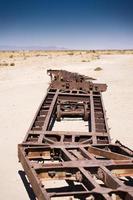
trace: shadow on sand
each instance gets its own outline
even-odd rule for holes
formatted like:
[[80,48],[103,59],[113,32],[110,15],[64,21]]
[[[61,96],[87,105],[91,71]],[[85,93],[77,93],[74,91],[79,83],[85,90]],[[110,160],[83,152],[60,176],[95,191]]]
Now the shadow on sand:
[[36,200],[36,197],[30,184],[28,181],[28,180],[24,171],[19,170],[18,173],[23,183],[28,194],[30,200]]

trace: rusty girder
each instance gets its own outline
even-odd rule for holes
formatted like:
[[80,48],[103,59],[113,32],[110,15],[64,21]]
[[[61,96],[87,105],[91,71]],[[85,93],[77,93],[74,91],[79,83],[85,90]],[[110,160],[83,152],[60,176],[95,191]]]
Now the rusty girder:
[[[100,84],[92,83],[89,77],[61,70],[48,70],[48,72],[51,77],[51,82],[45,97],[41,103],[22,144],[18,144],[18,157],[31,184],[35,194],[39,200],[61,199],[104,200],[118,199],[129,200],[133,199],[133,189],[132,185],[133,179],[133,151],[123,145],[118,140],[114,145],[111,141],[106,117],[106,113],[103,105],[102,92],[106,90],[107,86],[104,84]],[[53,131],[52,129],[56,121],[61,121],[65,118],[71,119],[75,118],[79,118],[88,123],[88,132],[71,131],[71,126],[69,131]]]

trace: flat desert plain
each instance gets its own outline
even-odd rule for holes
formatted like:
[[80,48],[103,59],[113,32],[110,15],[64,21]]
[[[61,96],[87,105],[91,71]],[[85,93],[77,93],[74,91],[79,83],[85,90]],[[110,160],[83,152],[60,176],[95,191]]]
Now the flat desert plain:
[[[105,107],[107,111],[108,123],[109,124],[112,141],[119,140],[125,145],[131,148],[133,147],[133,91],[133,54],[121,54],[117,53],[109,55],[90,55],[86,52],[63,53],[57,52],[45,52],[36,54],[28,53],[28,56],[24,53],[19,53],[11,55],[9,53],[0,53],[0,132],[0,199],[26,200],[30,199],[20,175],[22,169],[21,165],[18,161],[17,154],[17,144],[21,143],[28,129],[36,111],[46,92],[50,79],[47,75],[47,69],[63,69],[87,75],[96,78],[96,82],[105,83],[108,85],[108,89],[103,95]],[[99,67],[102,70],[94,70]],[[79,125],[79,131],[80,129],[80,123]]]

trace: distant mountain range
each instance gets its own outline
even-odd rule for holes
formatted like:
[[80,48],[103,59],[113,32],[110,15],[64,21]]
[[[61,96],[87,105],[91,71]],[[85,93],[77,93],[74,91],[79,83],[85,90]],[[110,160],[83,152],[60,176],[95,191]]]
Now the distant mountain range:
[[32,51],[43,50],[47,51],[48,49],[48,51],[52,50],[50,51],[54,50],[52,51],[56,50],[54,51],[59,50],[87,50],[85,51],[89,50],[87,51],[91,50],[90,51],[96,50],[95,51],[97,50],[102,51],[133,51],[133,49],[77,49],[73,48],[73,49],[63,47],[51,46],[21,46],[5,45],[0,45],[0,51]]
[[0,45],[0,51],[16,51],[17,49],[17,51],[21,50],[19,51],[24,50],[28,50],[26,51],[31,50],[70,50],[68,49],[63,47],[49,46],[12,46],[4,45]]

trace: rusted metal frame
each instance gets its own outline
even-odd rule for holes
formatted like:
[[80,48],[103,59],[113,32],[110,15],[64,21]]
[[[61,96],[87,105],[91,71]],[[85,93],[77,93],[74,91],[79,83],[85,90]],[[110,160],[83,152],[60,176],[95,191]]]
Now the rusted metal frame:
[[90,92],[88,91],[93,90],[95,92],[101,92],[99,91],[104,92],[106,90],[107,86],[105,84],[101,84],[89,82],[77,82],[74,80],[67,82],[69,81],[62,81],[56,80],[55,82],[55,80],[51,83],[50,87],[53,89],[58,89],[56,88],[60,89],[60,92],[64,92],[75,91],[76,89],[80,91],[86,92]]
[[94,147],[107,150],[112,152],[117,153],[122,155],[127,156],[131,158],[132,161],[133,159],[132,154],[132,150],[129,149],[129,147],[127,152],[125,148],[124,150],[121,146],[122,145],[116,144],[108,143],[110,144],[100,144],[92,145],[92,147]]
[[[88,178],[89,182],[95,186],[95,190],[92,192],[96,191],[94,192],[100,192],[103,196],[103,190],[102,188],[102,192],[99,185],[95,183],[93,179],[92,179],[90,175],[87,175],[87,180]],[[88,174],[86,171],[85,172],[83,168],[80,168],[80,170],[83,174],[83,171],[85,175],[86,173]],[[65,194],[67,193],[60,193],[56,194],[56,196],[60,196]],[[112,190],[108,189],[105,191],[104,189],[104,193],[107,192],[111,191]],[[67,154],[70,159],[74,161],[72,157],[68,154]],[[101,168],[105,170],[103,171],[107,171],[105,167],[104,169],[103,166]],[[57,167],[55,168],[60,168],[61,166],[60,167],[54,166],[52,167],[54,168]],[[71,194],[74,192],[71,192],[69,193],[68,191],[67,195],[69,195],[71,193]],[[75,164],[77,168],[78,164],[77,166],[78,162],[77,162]],[[109,171],[108,173],[110,174],[112,180],[112,173],[111,175]],[[115,181],[119,182],[116,178]],[[52,196],[53,193],[50,193],[52,194],[48,194]],[[66,150],[65,152],[63,147],[63,150],[66,154]],[[80,194],[80,192],[76,193],[79,194]],[[122,189],[124,189],[123,186]],[[86,175],[85,176],[86,179]],[[89,166],[90,168],[90,165]],[[114,181],[114,178],[113,179]],[[126,191],[127,193],[127,190]]]
[[[43,125],[43,130],[39,132],[31,130],[28,131],[27,138],[33,135],[33,140],[36,137],[41,137],[41,142],[40,140],[32,141],[24,140],[24,143],[19,148],[19,158],[27,174],[38,198],[43,200],[46,199],[50,199],[50,197],[54,196],[79,195],[77,196],[91,194],[95,197],[95,192],[100,195],[106,199],[113,199],[109,197],[111,193],[115,193],[118,191],[122,192],[123,191],[127,193],[126,198],[131,200],[133,196],[131,187],[127,187],[117,178],[125,174],[127,175],[132,174],[132,151],[123,146],[119,145],[114,145],[115,147],[119,146],[120,149],[116,150],[117,151],[111,149],[112,144],[110,139],[109,130],[107,126],[107,121],[101,93],[104,88],[105,91],[105,85],[99,84],[99,88],[101,88],[100,95],[95,95],[92,90],[89,94],[81,94],[81,98],[86,96],[90,98],[90,107],[93,108],[91,113],[93,113],[94,121],[95,123],[95,108],[93,98],[95,97],[99,97],[101,102],[101,107],[103,114],[104,122],[103,122],[106,128],[105,134],[101,135],[95,131],[91,131],[88,135],[93,135],[93,144],[88,146],[85,144],[87,141],[81,143],[75,142],[75,137],[78,137],[80,133],[76,133],[67,132],[67,135],[72,135],[72,141],[68,143],[64,141],[65,133],[56,132],[56,134],[51,131],[46,132],[50,129],[49,124],[54,114],[56,105],[56,99],[54,103],[54,96],[52,101],[48,112]],[[42,186],[39,178],[36,173],[38,169],[60,169],[65,170],[65,168],[71,169],[76,167],[82,175],[87,182],[93,186],[91,189],[94,188],[91,192],[87,189],[88,187],[85,182],[84,187],[86,191],[72,192],[70,191],[58,193],[51,193],[41,188]],[[31,156],[28,160],[28,158],[24,152],[25,147],[26,148],[30,149],[30,145],[37,150],[39,148],[57,148],[61,149],[66,160],[65,160],[58,164],[44,164],[44,165],[40,163],[36,164],[30,163]],[[99,184],[95,182],[89,171],[90,168],[99,169],[98,176],[104,181],[108,188],[103,190]],[[58,95],[64,95],[64,99],[69,98],[70,96],[76,99],[80,94],[80,91],[75,90],[67,90],[71,93],[61,93],[58,87]],[[59,142],[55,142],[45,136],[50,135],[51,134],[60,136],[61,138]],[[98,139],[99,135],[108,138],[109,144],[105,144],[105,141],[103,140],[102,144],[98,144]],[[35,122],[37,116],[40,111],[41,107],[40,107],[33,121]],[[43,137],[49,143],[46,145],[43,144]],[[57,92],[57,88],[53,90],[52,95]],[[105,161],[100,159],[101,157],[109,159]],[[37,183],[37,187],[35,190],[34,188]],[[78,84],[74,86],[79,88]],[[52,93],[47,92],[47,95]],[[86,85],[83,84],[85,89]],[[61,83],[59,87],[62,87]],[[110,181],[107,180],[107,176],[108,178]],[[74,81],[72,85],[73,88]],[[97,156],[99,158],[97,161]],[[93,86],[95,85],[91,83]],[[21,157],[22,151],[23,153]],[[31,172],[27,172],[28,170]],[[125,172],[122,170],[126,170]],[[95,127],[96,130],[96,124]]]
[[[56,134],[48,132],[49,133],[45,133],[44,135],[44,139],[48,140],[46,139],[48,139],[52,141],[54,140],[52,139],[54,138],[60,137],[58,141],[56,141],[56,143],[60,144],[61,143],[68,143],[69,141],[69,145],[71,143],[73,143],[71,144],[76,143],[80,145],[92,144],[92,138],[93,134],[86,134],[78,135],[74,134],[76,135],[72,134],[73,135],[69,134],[62,134],[58,133]],[[106,136],[101,135],[100,137],[102,138],[103,136],[103,138]],[[67,139],[67,142],[66,139],[67,137],[71,137]],[[98,137],[97,134],[96,137]],[[44,141],[43,139],[43,144],[44,142]],[[54,137],[52,138],[49,137]],[[55,143],[55,139],[54,141]]]
[[100,176],[99,178],[104,182],[106,186],[116,190],[120,190],[124,191],[128,193],[128,192],[132,192],[132,187],[129,186],[127,187],[115,176],[104,166],[102,165],[103,166],[99,166],[101,167],[97,169],[100,169],[100,173],[102,173],[98,175]]
[[85,110],[86,112],[85,107],[86,102],[85,101],[83,105],[83,103],[80,105],[79,106],[77,102],[76,102],[72,104],[73,103],[69,103],[69,105],[74,107],[75,106],[79,107],[74,109],[76,110],[72,110],[70,107],[69,110],[65,111],[67,110],[62,111],[62,109],[64,109],[66,105],[68,105],[67,101],[66,103],[58,102],[57,107],[57,119],[60,117],[77,117],[77,116],[85,118],[84,117],[85,113],[86,115]]
[[[91,145],[91,146],[87,144],[84,144],[80,145],[80,147],[85,148],[88,153],[89,153],[88,150],[89,147],[91,152],[92,151],[98,154],[102,153],[103,157],[104,155],[104,153],[109,156],[111,152],[111,155],[114,155],[115,158],[117,158],[117,156],[122,155],[122,158],[121,163],[126,161],[127,159],[130,164],[130,161],[132,162],[133,159],[130,154],[124,155],[124,150],[121,154],[121,147],[117,145],[108,144],[102,145],[104,144]],[[57,143],[53,142],[52,148],[56,148],[61,147],[65,145],[67,149],[69,147],[70,147],[70,144],[64,143]],[[39,146],[48,146],[48,143],[47,145],[42,143],[36,143],[38,144],[34,144],[36,149]],[[34,146],[33,145],[33,143],[29,142],[25,143],[22,143],[24,144],[22,145],[26,147],[28,145]],[[114,148],[112,149],[119,147],[118,152],[109,150],[109,151],[107,150],[111,148],[112,147]],[[77,148],[77,145],[81,144],[79,143],[72,143],[71,145],[73,148]],[[118,162],[120,162],[119,159]],[[103,148],[104,146],[104,150]],[[130,160],[129,159],[130,157]],[[116,160],[115,161],[116,163]]]
[[65,148],[61,147],[61,149],[69,159],[71,161],[75,161],[76,160]]
[[82,155],[81,151],[79,151],[76,149],[69,149],[69,151],[75,158],[76,156],[76,161],[78,159],[79,160],[83,160],[85,158],[84,155]]
[[92,159],[90,160],[96,161],[96,158],[91,154],[82,146],[79,147],[79,148],[82,153],[86,156],[87,156],[89,160]]
[[[59,135],[51,134],[45,134],[44,136],[44,140],[42,141],[49,139],[49,141],[54,141],[54,143],[59,144],[63,143],[68,144],[66,143],[73,144],[75,143],[80,145],[81,144],[83,143],[81,142],[80,139],[86,141],[84,142],[85,144],[89,143],[90,144],[92,140],[91,138],[89,139],[87,138],[92,136],[84,135],[79,136],[77,135],[61,135],[57,134]],[[58,142],[56,138],[58,137]],[[69,137],[71,138],[66,138]],[[78,140],[80,141],[76,141],[77,140]]]
[[[126,187],[116,176],[112,175],[112,174],[104,165],[100,165],[97,172],[97,177],[104,182],[104,184],[109,188],[107,189],[102,189],[102,192],[100,187],[100,192],[98,187],[97,187],[93,190],[95,191],[102,193],[100,194],[108,193],[112,190],[110,189],[121,190],[122,190],[128,193],[128,192],[132,192],[132,187]],[[98,191],[97,190],[98,188]]]
[[[103,106],[101,102],[101,96],[97,97],[99,98],[93,97],[94,106],[95,120],[96,130],[98,133],[100,128],[101,130],[101,126],[99,129],[99,123],[102,125],[102,128],[104,132],[107,132],[105,124],[105,122],[103,110]],[[102,121],[102,123],[100,122],[99,121],[99,117],[96,116],[100,111],[103,123]],[[97,102],[98,99],[98,104]]]
[[[95,144],[91,146],[97,147],[101,148],[100,147],[102,148],[103,146],[103,148],[107,146],[108,147],[118,147],[124,151],[122,152],[127,152],[127,154],[131,154],[130,153],[126,151],[126,150],[121,147],[122,146],[116,143],[103,144],[105,143],[101,144]],[[132,150],[128,148],[131,152],[132,152]],[[132,155],[129,156],[132,157]],[[97,133],[97,132],[96,131],[96,133]]]
[[[69,161],[69,160],[57,163],[45,164],[46,165],[40,164],[36,164],[34,165],[38,168],[43,168],[41,169],[47,168],[49,167],[54,169],[56,167],[60,167],[58,168],[65,167],[70,167],[70,166],[74,168],[77,167],[83,167],[98,168],[100,166],[104,166],[108,168],[114,176],[119,177],[117,178],[124,176],[133,176],[133,172],[132,167],[133,169],[133,164],[126,161],[125,160],[124,164],[122,163],[116,163],[111,160],[107,161],[99,160],[94,160],[90,159],[88,160],[84,158],[82,159],[75,159],[75,157],[70,155],[70,152],[67,152],[65,155],[66,158],[67,156],[67,160],[68,158],[69,154],[72,159],[72,161]],[[113,165],[114,169],[110,169]],[[119,167],[118,169],[116,168]],[[126,168],[125,166],[126,164]]]
[[[108,169],[111,164],[111,161],[103,163],[105,162],[101,161],[95,162],[91,160],[90,161],[84,160],[86,161],[81,160],[75,160],[74,162],[72,161],[65,161],[57,163],[52,163],[52,162],[49,164],[33,163],[32,164],[32,168],[33,166],[35,170],[40,170],[49,169],[54,170],[56,167],[56,169],[69,168],[86,168],[84,169],[94,168],[94,169],[98,168],[103,169],[99,167],[102,166],[103,166]],[[132,176],[133,174],[132,169],[126,170],[128,169],[123,169],[123,171],[118,169],[117,171],[113,171],[113,170],[110,171],[110,175],[112,178],[113,180],[113,177],[116,177],[118,181],[119,180],[118,178],[129,176]],[[125,170],[126,172],[126,174],[122,172]],[[128,186],[129,189],[132,190],[132,188]],[[29,158],[31,161],[32,157]],[[78,164],[79,161],[82,163]],[[33,156],[33,159],[37,159],[37,158],[34,158]],[[121,186],[124,188],[124,185]],[[120,165],[118,166],[120,167],[122,166]],[[117,168],[118,165],[116,165]],[[105,173],[104,173],[105,175],[107,174]],[[121,181],[118,182],[121,183]],[[38,160],[39,159],[41,158],[38,158]],[[131,168],[133,167],[132,165]],[[110,186],[111,188],[111,185]]]
[[129,155],[133,157],[133,151],[129,148],[124,145],[119,141],[118,140],[114,143],[117,145],[118,144],[122,150],[128,153],[129,154],[131,154]]
[[[87,191],[82,191],[78,192],[67,192],[68,195],[67,196],[65,192],[59,193],[50,194],[52,198],[53,197],[64,197],[68,196],[69,198],[69,195],[71,200],[72,197],[70,196],[74,196],[76,199],[80,199],[93,200],[95,197],[95,199],[99,199],[104,200],[102,199],[107,200],[112,200],[112,199],[109,195],[105,194],[96,193],[96,192],[89,191],[85,192]],[[129,200],[131,199],[127,199],[125,200]]]
[[105,157],[109,159],[118,160],[130,160],[132,159],[128,156],[123,155],[116,153],[100,149],[95,147],[89,146],[88,149],[89,152],[96,155]]
[[106,167],[102,165],[103,166],[99,166],[98,171],[99,169],[101,174],[102,172],[101,177],[99,177],[105,184],[106,186],[112,189],[117,189],[123,186],[122,182],[116,177],[113,175],[112,174]]
[[[79,173],[79,177],[75,178],[77,177],[73,174],[71,174],[71,176],[67,178],[66,174],[68,170],[70,170],[73,168],[69,167],[66,168],[62,167],[55,167],[54,169],[56,174],[57,174],[57,178],[56,176],[52,176],[51,179],[49,176],[49,179],[58,180],[58,176],[63,179],[67,180],[71,180],[78,181],[79,178],[79,181],[83,187],[86,192],[90,191],[88,190],[93,190],[95,188],[99,188],[100,191],[100,186],[95,182],[91,175],[89,175],[89,174],[84,168],[80,168],[76,167],[75,169],[77,172],[75,173]],[[54,172],[53,169],[53,168],[45,168],[46,173],[48,174],[50,172]],[[40,171],[40,169],[36,169],[36,171]],[[109,190],[107,189],[107,191],[111,191]],[[67,193],[65,194],[68,194],[68,191]],[[69,192],[69,193],[73,193],[71,192]],[[81,190],[80,192],[82,192]],[[76,193],[75,191],[74,193]]]
[[[33,133],[40,133],[41,131],[34,130],[36,131],[32,130],[32,128],[36,120],[38,115],[41,110],[41,108],[47,98],[47,95],[48,97],[49,93],[47,93],[41,102],[38,109],[37,108],[37,112],[36,112],[31,124],[27,132],[23,142],[27,142],[26,141],[29,136],[30,133],[31,135],[31,131]],[[55,93],[52,94],[55,95]]]
[[[88,115],[87,111],[88,107],[88,101],[86,100],[90,100],[86,97],[85,98],[82,96],[76,96],[74,95],[70,96],[66,96],[65,94],[64,99],[61,95],[58,97],[57,110],[57,120],[60,121],[61,119],[61,117],[78,117],[78,116],[83,118],[84,120],[88,120]],[[72,106],[72,108],[68,108],[70,109],[66,111],[65,108],[66,105],[68,105]],[[81,102],[78,101],[83,101]],[[63,108],[64,106],[64,110]],[[70,99],[72,100],[69,100]]]
[[[82,96],[87,97],[85,96],[90,96],[90,92],[86,93],[88,92],[84,93],[78,93],[81,91],[77,90],[76,89],[77,93],[72,93],[73,90],[69,90],[69,92],[63,92],[62,90],[62,93],[59,89],[59,96],[62,96],[60,95],[65,96],[69,96],[67,95],[72,96]],[[56,92],[50,92],[50,91],[49,89],[49,94],[53,94]],[[97,94],[96,96],[98,96]]]
[[[90,183],[92,184],[96,187],[93,187],[96,189],[92,192],[99,192],[103,195],[103,189],[101,190],[100,186],[98,190],[97,184],[94,182],[94,179],[92,183],[92,178],[88,175],[87,174],[87,179],[89,179]],[[59,193],[54,196],[59,196],[66,195],[66,193]],[[67,195],[74,194],[73,192],[67,192]],[[107,192],[111,191],[110,192],[112,191],[109,189],[108,189],[105,191],[104,189],[104,193]],[[83,193],[81,192],[77,192],[78,195]],[[52,196],[53,196],[53,193],[48,194]],[[81,171],[82,168],[80,168],[81,173],[82,172],[84,171]],[[129,192],[127,190],[126,188],[126,192]],[[85,177],[86,179],[86,175],[85,173]],[[123,186],[122,189],[124,189]],[[111,177],[112,179],[112,174]],[[54,168],[55,168],[55,167],[54,166]],[[104,168],[104,170],[105,170],[105,169]],[[88,178],[88,176],[89,176],[89,177]],[[95,183],[96,184],[94,184],[94,183]],[[94,193],[92,193],[92,194],[93,194]]]
[[[88,167],[93,168],[97,168],[101,165],[106,165],[104,166],[109,167],[113,165],[114,164],[113,161],[110,160],[110,161],[94,160],[90,159],[92,160],[88,160],[84,158],[82,159],[75,159],[73,163],[73,161],[66,161],[62,163],[61,163],[59,167],[63,166],[64,167],[71,167],[69,166],[74,167],[83,167],[87,168]],[[53,165],[53,168],[56,166],[56,163],[55,166],[54,167],[54,163]],[[130,172],[126,174],[131,174]]]
[[[53,134],[57,135],[55,134],[62,135],[68,135],[81,136],[83,135],[90,136],[94,135],[99,136],[108,136],[108,133],[104,133],[100,132],[102,133],[98,132],[87,132],[73,131],[45,131],[45,134]],[[40,135],[42,132],[43,131],[40,131]]]
[[128,165],[124,168],[122,165],[123,168],[122,169],[120,165],[119,164],[119,169],[115,168],[117,169],[113,168],[115,169],[111,170],[112,174],[113,174],[118,177],[123,177],[124,176],[125,177],[131,175],[129,176],[133,176],[133,165],[131,165],[131,168],[126,168],[128,166],[129,167],[130,166],[128,162]]
[[[50,121],[51,115],[52,117],[54,107],[55,107],[58,95],[58,90],[57,90],[54,96],[49,109],[45,120],[44,123],[43,128],[42,126],[43,131],[45,131],[49,128],[48,127]],[[38,141],[39,143],[42,142],[44,135],[45,134],[41,134],[39,137]]]
[[[62,167],[70,167],[70,166],[75,168],[75,167],[79,166],[79,167],[83,166],[96,167],[100,166],[100,165],[108,167],[109,170],[113,172],[112,173],[117,175],[118,173],[118,176],[122,174],[123,174],[123,170],[129,169],[127,171],[128,176],[129,174],[133,175],[133,165],[131,161],[131,163],[127,162],[127,160],[123,163],[119,163],[119,168],[117,163],[116,165],[115,162],[110,160],[108,161],[97,160],[95,157],[90,154],[84,149],[82,147],[78,149],[81,151],[81,152],[83,156],[85,155],[86,156],[82,158],[81,157],[82,162],[80,163],[79,164],[78,160],[74,158],[76,157],[71,156],[69,149],[73,152],[73,149],[76,149],[72,147],[71,148],[67,149],[65,149],[65,145],[64,147],[58,147],[58,150],[62,150],[63,155],[62,155],[65,159],[66,160],[62,161]],[[43,150],[47,150],[50,154],[50,150],[55,149],[55,147],[50,147],[46,146],[45,149],[43,146],[42,148],[40,147],[38,148],[38,155],[37,153],[37,147],[28,148],[24,148],[23,146],[23,151],[27,151],[24,149],[32,149],[28,152],[32,152],[26,156],[28,157],[26,158],[31,159],[40,158],[40,156],[45,156],[46,153],[44,152],[47,152]],[[52,166],[53,168],[56,166],[53,162]],[[45,164],[47,168],[49,165],[49,164]],[[41,167],[41,165],[37,165],[40,167]],[[43,164],[42,166],[45,168],[45,167]],[[36,151],[33,151],[33,149],[36,150]],[[39,149],[42,149],[41,152]],[[79,160],[80,158],[79,156],[79,158],[77,157]],[[74,163],[72,162],[73,160],[74,162]],[[84,159],[85,158],[85,161]],[[33,163],[32,164],[33,166]]]
[[[72,145],[66,148],[66,146],[65,144],[61,146],[60,145],[56,146],[55,145],[51,146],[44,145],[41,147],[34,146],[32,147],[24,147],[23,145],[23,151],[25,151],[29,149],[29,152],[32,152],[32,154],[39,155],[44,155],[46,154],[42,152],[46,152],[45,150],[49,151],[52,150],[56,149],[61,151],[63,156],[65,155],[65,158],[67,155],[67,161],[71,161],[72,160],[76,161],[77,159],[76,160],[73,156],[72,157],[70,152],[72,152],[76,150],[80,150],[78,151],[84,156],[80,159],[82,159],[85,161],[87,161],[89,165],[90,165],[93,161],[95,166],[100,165],[100,163],[104,165],[105,166],[109,166],[109,169],[114,171],[118,169],[122,170],[125,169],[132,169],[133,165],[132,160],[131,158],[131,161],[127,160],[125,160],[119,163],[119,167],[117,169],[117,163],[115,163],[115,160],[109,160],[105,161],[101,160],[97,160],[94,156],[94,154],[89,153],[85,148],[81,146],[77,147]],[[80,166],[87,162],[82,162],[84,163],[79,164],[81,163],[78,164]],[[75,163],[74,167],[76,167],[77,166],[77,163]],[[38,154],[34,153],[38,150]],[[76,157],[79,159],[81,158],[80,157]],[[29,159],[29,155],[27,155],[28,157]],[[103,152],[107,153],[106,151]],[[84,157],[86,159],[84,160]],[[21,147],[22,149],[22,144]],[[96,154],[97,156],[97,153]],[[106,158],[106,155],[105,156]]]
[[33,125],[38,115],[39,111],[40,111],[43,104],[47,97],[49,93],[47,93],[44,97],[39,106],[36,112],[34,117],[28,130],[28,132],[32,130]]
[[[35,121],[42,106],[47,96],[47,93],[41,102],[37,110],[33,119],[27,132],[25,137],[24,138],[23,142],[27,142],[26,141],[29,135],[29,132],[31,132],[31,130]],[[34,131],[33,130],[33,132],[34,132]]]
[[127,196],[126,200],[132,200],[133,198],[133,191],[129,191],[127,195]]
[[[88,152],[88,145],[83,145],[81,148],[83,153],[84,150],[84,152],[87,156],[85,157],[88,157],[88,154],[91,159],[95,160],[93,155],[94,154],[98,155],[99,157],[99,155],[107,158],[110,159],[112,158],[113,160],[111,162],[107,161],[106,162],[104,161],[106,165],[116,166],[115,165],[123,166],[128,164],[131,169],[132,165],[132,161],[133,159],[130,157],[130,153],[128,156],[125,156],[118,152],[119,153],[109,152],[108,151],[93,147],[93,151],[91,146],[91,152],[92,150],[93,154]],[[55,142],[49,141],[49,144],[45,145],[41,143],[36,146],[35,147],[35,148],[39,148],[39,146],[45,147],[49,147],[50,144],[51,148],[60,148],[64,146],[64,144],[66,148],[72,147],[73,148],[77,148],[78,146],[79,145],[75,143],[70,145],[69,143],[68,146],[66,142],[66,144],[61,143],[57,144],[53,143]],[[31,143],[23,143],[23,147],[24,145],[25,147],[29,145],[31,145],[33,149],[33,144]],[[115,160],[113,159],[114,157],[115,159]],[[97,147],[99,146],[98,144]],[[98,163],[100,164],[99,161]],[[109,144],[108,146],[110,146]],[[122,160],[121,158],[122,156]],[[90,146],[89,147],[90,149]]]
[[43,131],[46,131],[48,128],[49,123],[51,116],[52,116],[54,107],[55,107],[58,95],[58,90],[57,90],[54,96],[49,109],[48,112],[48,113],[43,126]]
[[[91,189],[92,190],[95,186],[96,184],[92,178],[91,179],[91,175],[88,179],[87,174],[86,172],[86,175],[84,171],[83,173],[81,172],[85,170],[81,168],[81,169],[76,167],[76,168],[68,168],[70,167],[66,168],[63,167],[59,168],[60,167],[56,168],[55,166],[54,170],[56,171],[53,171],[53,168],[49,168],[47,169],[46,167],[45,172],[47,173],[41,172],[43,173],[43,177],[42,178],[48,177],[48,179],[58,180],[59,179],[74,181],[80,182],[80,184],[84,190],[84,192],[88,192],[89,190],[88,191],[88,187],[90,187],[89,189]],[[65,192],[64,194],[68,195],[69,194],[76,194],[76,191],[74,191],[74,193],[71,191],[67,191],[67,193]],[[73,169],[75,170],[75,172],[73,175]],[[81,193],[82,193],[82,189],[81,191],[77,191]],[[70,171],[70,175],[66,175],[69,173]],[[62,194],[61,190],[60,192],[57,192]],[[87,182],[84,181],[87,180]],[[38,171],[37,169],[36,171]],[[83,182],[82,180],[83,178]],[[93,180],[93,182],[91,181]],[[40,172],[40,169],[39,170]],[[40,175],[41,177],[41,174]],[[50,174],[52,175],[49,175]]]
[[103,101],[102,94],[100,91],[100,98],[102,110],[103,114],[103,118],[106,131],[108,134],[108,143],[111,143],[111,138],[110,137],[108,125],[106,115],[106,113]]
[[[69,93],[60,93],[59,91],[59,97],[62,96],[67,96],[65,97],[70,96],[70,97],[73,96],[76,98],[77,97],[88,97],[86,98],[90,97],[90,92],[86,94],[79,94],[81,93],[75,94],[71,92]],[[95,96],[99,96],[99,93],[98,95],[92,94]],[[71,89],[70,91],[72,91]]]
[[24,153],[20,146],[18,146],[18,154],[19,160],[20,160],[23,167],[25,171],[28,178],[29,179],[33,189],[38,199],[39,200],[50,200],[50,197],[39,181],[36,175],[34,168],[31,168],[31,166],[26,157],[24,154]]
[[76,191],[72,192],[67,192],[67,195],[66,192],[54,193],[48,193],[52,196],[50,197],[57,197],[55,198],[60,197],[65,198],[66,196],[69,197],[69,195],[71,200],[72,197],[70,196],[75,196],[83,199],[83,197],[86,197],[90,194],[92,194],[92,192],[86,191]]
[[92,190],[96,189],[100,189],[100,187],[98,183],[96,183],[96,182],[93,178],[90,173],[88,173],[85,169],[81,167],[82,168],[79,168],[85,179],[87,179],[87,183],[88,181],[87,185],[88,183],[92,185]]
[[[46,140],[53,142],[52,143],[54,142],[54,144],[58,144],[58,145],[62,144],[66,143],[65,144],[69,143],[69,145],[72,144],[81,144],[83,143],[79,141],[78,143],[76,140],[76,138],[82,139],[83,136],[83,139],[86,139],[84,138],[89,136],[87,134],[85,135],[80,135],[82,136],[77,135],[72,135],[66,134],[68,135],[60,134],[54,134],[49,132],[45,134],[44,133],[44,137],[43,144],[45,139]],[[57,138],[58,136],[59,140],[57,141],[53,140],[53,138]],[[64,138],[68,137],[68,136],[72,137],[68,139],[70,140],[65,141],[67,140]]]
[[51,79],[51,81],[58,80],[62,81],[75,80],[78,82],[80,82],[82,79],[82,81],[91,80],[97,80],[91,77],[85,76],[87,75],[82,75],[78,73],[74,72],[70,72],[65,70],[55,70],[49,69],[48,68],[47,73],[50,77]]
[[76,89],[80,86],[82,85],[82,90],[84,91],[86,88],[90,90],[91,88],[93,91],[96,90],[105,91],[107,87],[107,85],[105,84],[99,84],[91,82],[91,80],[96,80],[94,79],[83,75],[77,74],[79,73],[74,73],[63,70],[47,70],[47,71],[51,78],[51,83],[49,88],[53,89],[54,88],[60,88],[65,89],[69,88],[69,90],[71,86],[73,86],[75,90]]
[[61,93],[58,97],[59,102],[61,99],[62,103],[64,101],[77,101],[75,102],[80,101],[85,101],[89,100],[90,95],[83,95],[85,96],[81,95],[77,95],[73,94],[72,95],[68,94],[69,95],[62,94]]
[[44,101],[44,102],[41,109],[40,110],[36,119],[33,125],[32,130],[43,130],[43,127],[48,114],[49,114],[49,110],[50,108],[51,102],[53,99],[55,95],[50,96],[49,94],[48,94]]
[[[93,94],[92,90],[91,92],[90,90],[90,125],[91,127],[90,128],[91,132],[96,132],[95,118],[94,109]],[[93,142],[93,144],[96,144],[97,142],[96,135],[94,135],[92,136]]]
[[[108,134],[109,132],[109,127],[107,121],[106,112],[103,100],[102,93],[100,93],[102,106],[103,109],[104,119],[107,132]],[[111,138],[109,133],[108,135],[109,143],[111,143]]]

